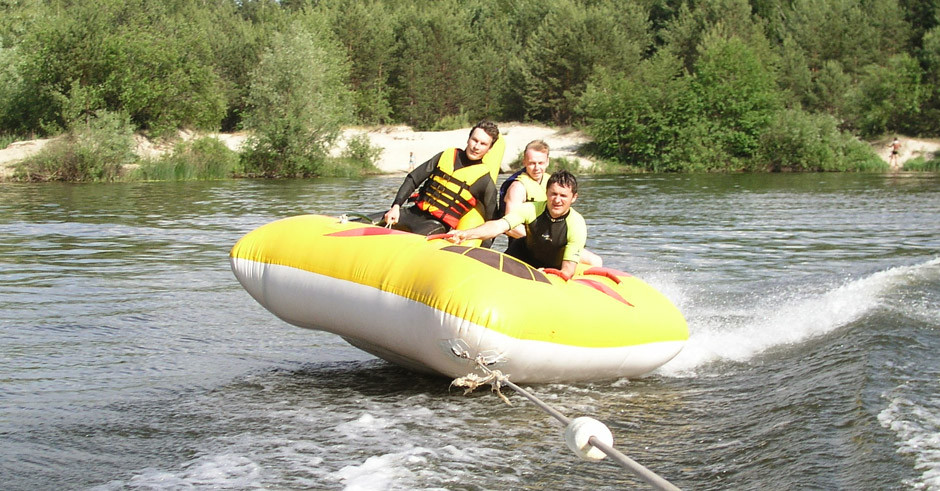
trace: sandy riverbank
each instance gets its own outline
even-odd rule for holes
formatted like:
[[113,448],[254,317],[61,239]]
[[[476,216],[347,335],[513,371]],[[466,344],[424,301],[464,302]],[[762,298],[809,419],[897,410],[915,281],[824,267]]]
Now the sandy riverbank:
[[[402,173],[408,171],[412,154],[414,164],[420,164],[444,148],[465,146],[470,128],[438,132],[414,131],[408,126],[387,126],[372,128],[346,128],[335,151],[338,155],[346,140],[358,134],[366,134],[373,146],[383,150],[375,165],[384,173]],[[519,157],[528,142],[535,139],[544,139],[551,147],[551,156],[579,160],[583,167],[590,167],[594,162],[576,155],[579,147],[589,141],[583,133],[533,124],[502,123],[499,128],[507,143],[503,161],[503,170],[508,170],[508,164]],[[38,139],[13,143],[0,151],[0,180],[10,177],[15,163],[39,151],[51,139]],[[940,151],[940,141],[901,137],[900,163],[919,157],[930,159]],[[142,157],[156,157],[171,149],[171,145],[156,145],[142,137],[138,137],[136,151]],[[221,140],[232,150],[239,151],[247,139],[246,133],[211,134]],[[889,140],[872,142],[873,149],[887,163],[890,156]],[[193,133],[181,132],[181,138],[188,139],[193,137]]]
[[[414,131],[408,126],[386,126],[373,128],[346,128],[334,153],[341,153],[346,140],[360,134],[366,134],[373,146],[382,150],[376,165],[380,171],[387,173],[402,173],[408,171],[412,154],[414,164],[420,164],[444,148],[465,146],[470,128],[448,131]],[[562,157],[580,160],[583,167],[591,165],[591,161],[575,155],[579,147],[589,140],[582,133],[539,125],[511,123],[502,123],[500,127],[501,133],[506,139],[507,144],[503,162],[504,169],[508,170],[508,164],[520,156],[527,142],[536,139],[542,139],[550,143],[552,157]],[[0,180],[12,176],[13,166],[19,161],[41,150],[52,139],[38,139],[16,142],[0,151]],[[172,149],[172,145],[157,145],[142,137],[137,137],[136,153],[143,158],[155,158]],[[218,138],[232,150],[239,151],[247,139],[247,134],[243,133],[209,135]],[[181,132],[179,138],[188,139],[193,138],[193,133]]]
[[[381,171],[389,173],[407,172],[411,153],[415,164],[420,164],[445,148],[452,147],[464,147],[469,135],[469,128],[449,131],[433,132],[414,131],[408,126],[393,126],[370,129],[351,128],[344,131],[344,140],[361,133],[367,134],[373,146],[384,149],[376,165]],[[508,171],[508,165],[514,160],[521,156],[526,144],[535,139],[545,140],[551,147],[551,157],[561,157],[580,160],[582,166],[590,166],[593,162],[576,155],[578,148],[589,140],[583,133],[531,124],[503,123],[499,125],[501,134],[506,140],[506,148],[503,160],[503,169]]]

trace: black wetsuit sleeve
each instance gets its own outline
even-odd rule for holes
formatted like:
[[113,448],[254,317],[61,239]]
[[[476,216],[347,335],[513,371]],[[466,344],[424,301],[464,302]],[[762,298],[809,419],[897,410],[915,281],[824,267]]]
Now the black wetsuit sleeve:
[[485,182],[485,188],[483,192],[484,219],[487,221],[491,220],[495,217],[498,206],[498,190],[489,175],[487,175],[481,180]]
[[440,158],[443,152],[440,152],[433,157],[417,167],[406,176],[396,195],[393,205],[403,205],[418,187],[427,180],[436,168]]
[[[495,216],[498,205],[498,189],[488,173],[475,182],[471,189],[471,193],[475,196],[482,196],[483,212],[483,217],[485,221],[492,220]],[[482,241],[481,247],[490,248],[496,238],[491,238]]]

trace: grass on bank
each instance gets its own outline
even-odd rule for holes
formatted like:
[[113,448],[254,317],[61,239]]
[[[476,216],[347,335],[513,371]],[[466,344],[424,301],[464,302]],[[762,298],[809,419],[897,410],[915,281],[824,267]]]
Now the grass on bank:
[[[171,151],[156,159],[142,159],[136,155],[133,129],[127,118],[114,113],[103,113],[72,126],[66,133],[50,142],[37,153],[16,164],[12,179],[20,181],[70,181],[74,182],[151,180],[156,181],[211,180],[263,175],[269,177],[355,177],[379,173],[375,165],[383,149],[373,147],[365,134],[357,135],[348,141],[339,156],[318,156],[300,173],[294,168],[279,167],[277,163],[263,162],[265,172],[259,173],[251,152],[236,152],[214,137],[203,137],[176,143]],[[890,170],[887,164],[873,155],[863,154],[856,145],[853,154],[835,158],[830,155],[824,160],[841,164],[807,169],[783,165],[778,171],[813,171],[886,172]],[[585,168],[578,157],[552,157],[550,171],[566,169],[579,174],[607,174],[648,172],[649,170],[591,156],[594,163]],[[940,158],[929,160],[920,157],[904,163],[903,171],[940,172]],[[509,166],[514,169],[522,168],[521,152]],[[585,148],[590,153],[590,144]]]
[[[88,182],[220,180],[254,175],[241,154],[230,149],[219,139],[209,136],[176,143],[171,151],[158,158],[139,158],[134,151],[135,145],[132,133],[120,131],[116,127],[103,128],[100,121],[94,125],[70,131],[48,144],[37,153],[16,164],[12,180],[33,182],[54,181]],[[364,134],[350,140],[339,157],[324,157],[316,162],[315,177],[354,177],[378,173],[375,163],[381,153],[381,149],[372,147]],[[310,177],[311,175],[298,176],[273,167],[270,171],[270,177]]]
[[212,137],[202,137],[196,139],[177,143],[171,152],[158,159],[149,159],[142,161],[138,167],[131,172],[129,180],[164,181],[211,180],[227,179],[233,176],[239,162],[239,157],[238,153],[230,149],[221,141]]
[[133,132],[127,118],[116,113],[105,113],[73,125],[69,131],[44,146],[40,151],[17,164],[13,174],[13,180],[30,181],[113,181],[120,177],[126,167],[137,162],[138,158],[134,152]]
[[925,172],[936,172],[940,171],[940,158],[935,158],[928,160],[921,156],[907,161],[903,164],[902,170],[906,171]]

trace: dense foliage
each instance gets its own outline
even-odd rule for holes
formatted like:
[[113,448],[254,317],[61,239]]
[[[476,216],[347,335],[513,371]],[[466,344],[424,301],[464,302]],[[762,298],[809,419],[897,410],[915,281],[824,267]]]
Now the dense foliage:
[[241,172],[266,176],[323,175],[336,165],[325,158],[342,125],[405,123],[420,129],[459,128],[481,118],[575,125],[593,137],[598,156],[629,169],[656,171],[852,170],[881,164],[862,140],[900,133],[917,136],[940,135],[940,6],[931,0],[867,0],[824,2],[809,0],[482,0],[474,2],[417,0],[0,0],[0,140],[67,133],[72,138],[114,126],[115,117],[152,136],[172,134],[179,129],[224,130],[250,129],[255,138],[242,157]]

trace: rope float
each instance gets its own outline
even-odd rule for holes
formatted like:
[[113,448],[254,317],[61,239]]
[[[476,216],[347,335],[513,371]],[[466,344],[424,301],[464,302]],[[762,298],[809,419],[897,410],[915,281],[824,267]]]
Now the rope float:
[[[613,436],[608,427],[596,419],[589,417],[579,417],[571,419],[512,382],[498,370],[492,370],[485,366],[483,358],[479,356],[473,360],[487,376],[481,377],[472,373],[454,380],[451,385],[465,388],[466,395],[481,385],[490,384],[494,392],[508,405],[512,405],[508,398],[499,391],[502,385],[508,386],[528,399],[565,426],[564,438],[569,448],[582,459],[596,461],[609,457],[647,483],[659,490],[677,491],[681,489],[630,458],[613,447]],[[470,359],[466,352],[459,355]]]

